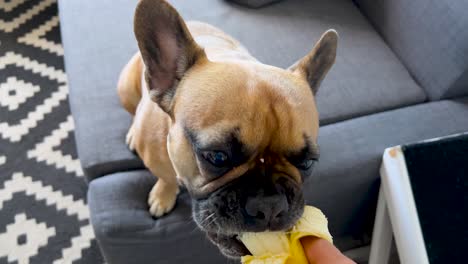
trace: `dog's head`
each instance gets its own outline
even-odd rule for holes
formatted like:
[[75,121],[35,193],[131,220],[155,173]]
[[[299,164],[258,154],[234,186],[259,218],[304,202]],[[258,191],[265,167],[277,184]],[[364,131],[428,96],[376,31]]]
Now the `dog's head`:
[[336,54],[337,38],[336,32],[332,30],[325,32],[311,52],[294,66],[286,70],[250,61],[220,62],[209,61],[203,49],[197,45],[179,14],[165,1],[141,0],[136,10],[134,30],[145,66],[146,84],[153,100],[170,115],[172,121],[167,142],[169,155],[179,179],[187,188],[193,199],[193,216],[198,225],[221,250],[225,254],[232,257],[247,254],[246,249],[234,237],[237,233],[247,231],[284,230],[292,227],[302,214],[304,203],[301,186],[305,178],[310,175],[319,155],[316,141],[319,123],[314,97],[321,82],[334,62]]

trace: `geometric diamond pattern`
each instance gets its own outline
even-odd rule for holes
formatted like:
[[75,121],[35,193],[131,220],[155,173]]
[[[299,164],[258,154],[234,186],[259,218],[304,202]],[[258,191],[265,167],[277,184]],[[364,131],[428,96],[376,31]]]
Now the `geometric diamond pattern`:
[[2,9],[7,12],[11,11],[18,6],[24,3],[27,0],[10,0],[8,1],[4,0],[0,0],[0,9]]
[[[42,1],[34,1],[39,3],[32,8],[26,10],[22,13],[10,21],[5,20],[0,18],[0,30],[9,33],[16,29],[26,22],[30,20],[35,16],[51,5],[56,4],[56,0],[46,0]],[[4,10],[8,12],[12,10],[12,7],[19,5],[18,1],[12,1],[16,2],[10,7],[6,1],[1,1],[0,5],[2,5]]]
[[62,69],[57,69],[52,66],[49,66],[45,63],[41,63],[35,60],[16,53],[12,51],[8,51],[4,55],[0,57],[0,70],[4,69],[7,65],[14,65],[18,67],[22,67],[27,70],[29,70],[42,76],[50,78],[52,80],[56,80],[60,82],[66,82],[66,75]]
[[61,191],[54,191],[51,186],[45,186],[39,181],[33,181],[31,177],[25,176],[20,172],[16,172],[11,179],[4,182],[4,188],[0,190],[0,211],[2,208],[4,202],[12,199],[14,193],[23,191],[28,195],[34,196],[36,200],[45,200],[47,205],[53,206],[58,210],[65,209],[70,216],[76,214],[79,220],[89,219],[89,211],[83,200],[76,200],[70,195],[64,196]]
[[78,176],[84,176],[79,160],[78,159],[74,159],[69,155],[65,155],[59,150],[53,150],[54,146],[59,146],[62,141],[70,135],[74,128],[74,124],[71,115],[69,115],[66,121],[59,124],[59,128],[53,130],[51,134],[44,138],[44,140],[36,145],[34,149],[29,150],[27,154],[28,158],[33,158],[40,162],[44,162],[49,165],[54,165],[57,169],[64,168],[66,172],[74,172]]
[[[0,257],[7,256],[7,260],[10,262],[16,261],[20,264],[25,264],[29,262],[29,258],[37,254],[39,248],[45,246],[47,243],[48,238],[55,235],[55,228],[52,227],[48,228],[45,223],[37,223],[35,219],[26,219],[26,214],[22,213],[15,216],[15,222],[6,227],[6,232],[0,235],[0,241],[10,241],[10,243],[3,244],[0,248]],[[17,240],[18,237],[23,237],[22,241]],[[24,231],[28,229],[28,233]]]
[[86,199],[87,186],[84,180],[74,141],[74,125],[68,102],[68,85],[63,63],[63,49],[60,36],[57,0],[0,0],[0,263],[51,263],[55,264],[68,263],[103,263],[90,221],[89,211]]
[[26,83],[21,80],[17,80],[15,76],[10,76],[5,83],[0,83],[0,105],[4,107],[8,107],[9,112],[10,111],[18,109],[19,105],[23,104],[27,99],[31,97],[40,90],[39,86],[30,83]]
[[58,55],[63,55],[63,49],[61,43],[55,43],[44,38],[43,38],[47,32],[51,30],[55,27],[59,26],[59,20],[58,16],[53,16],[52,18],[42,25],[34,30],[19,38],[18,37],[18,42],[23,43],[49,51],[57,54]]
[[36,106],[36,107],[33,111],[28,113],[26,118],[22,119],[18,124],[10,124],[6,122],[0,122],[0,136],[11,141],[12,142],[16,142],[20,141],[22,137],[29,133],[30,130],[38,125],[38,122],[42,121],[46,115],[52,112],[54,108],[58,107],[62,101],[66,100],[68,93],[68,87],[64,85],[59,87],[58,91],[51,93],[50,97],[45,100],[40,104]]
[[[89,220],[89,211],[87,205],[81,200],[74,200],[74,197],[70,195],[65,195],[60,191],[54,191],[51,186],[45,186],[39,181],[33,181],[31,177],[24,176],[23,174],[18,172],[13,174],[12,178],[4,182],[4,189],[0,189],[0,210],[2,209],[4,202],[12,199],[14,193],[23,192],[29,196],[33,196],[36,201],[44,200],[47,205],[54,207],[58,211],[65,210],[68,215],[76,215],[78,220]],[[91,224],[89,222],[80,228],[80,233],[78,236],[71,238],[71,246],[63,249],[62,257],[56,261],[60,262],[64,260],[71,261],[81,258],[81,250],[90,246],[91,241],[94,237],[94,235]],[[12,235],[8,233],[8,228],[6,234],[0,234],[0,241],[7,238]],[[37,230],[28,230],[30,234],[35,236],[43,235],[41,234],[37,234]],[[19,250],[22,245],[12,245],[14,251]]]

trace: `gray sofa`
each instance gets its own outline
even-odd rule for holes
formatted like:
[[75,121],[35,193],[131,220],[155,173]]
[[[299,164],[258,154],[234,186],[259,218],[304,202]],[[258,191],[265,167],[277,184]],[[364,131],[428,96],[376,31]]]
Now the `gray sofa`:
[[[237,38],[262,62],[281,67],[287,67],[306,54],[326,29],[335,28],[340,36],[337,60],[317,96],[321,125],[319,140],[321,159],[313,176],[305,183],[304,190],[307,203],[321,208],[329,218],[329,226],[338,247],[344,251],[369,245],[379,183],[379,168],[383,149],[399,144],[468,131],[468,96],[468,66],[468,2],[463,0],[446,1],[428,0],[286,0],[258,9],[251,9],[221,0],[171,1],[186,19],[193,19],[211,23]],[[90,206],[92,223],[101,249],[108,263],[228,263],[204,237],[191,220],[189,196],[184,192],[180,195],[174,211],[162,218],[155,220],[148,213],[146,196],[156,179],[145,168],[140,159],[127,149],[124,138],[132,117],[120,106],[116,91],[116,83],[120,70],[137,49],[132,30],[132,20],[136,0],[60,0],[59,6],[66,67],[70,89],[70,102],[76,128],[75,133],[79,156],[89,182],[88,201]]]

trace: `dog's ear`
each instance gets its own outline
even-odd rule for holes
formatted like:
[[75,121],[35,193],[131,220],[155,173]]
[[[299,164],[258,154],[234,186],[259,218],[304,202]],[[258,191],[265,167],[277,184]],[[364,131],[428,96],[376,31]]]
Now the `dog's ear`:
[[203,49],[196,44],[182,18],[174,8],[164,0],[140,0],[136,8],[134,19],[134,30],[142,58],[145,65],[145,76],[151,99],[157,103],[165,111],[169,113],[171,111],[172,99],[175,93],[176,88],[179,82],[188,69],[201,59],[206,58]]
[[335,62],[338,38],[337,31],[330,29],[324,33],[309,54],[293,65],[288,69],[306,78],[314,94],[316,94],[319,88],[322,81],[334,63]]

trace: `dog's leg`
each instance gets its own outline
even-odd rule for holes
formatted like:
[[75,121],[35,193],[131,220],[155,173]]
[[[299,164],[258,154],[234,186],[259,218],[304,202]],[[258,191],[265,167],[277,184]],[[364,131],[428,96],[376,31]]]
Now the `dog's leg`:
[[178,184],[176,174],[167,151],[167,138],[170,120],[168,115],[162,110],[144,94],[138,106],[135,117],[127,135],[127,142],[130,149],[134,148],[141,159],[152,174],[158,178],[157,182],[153,187],[147,199],[149,207],[150,214],[156,217],[159,217],[167,213],[174,207],[178,190]]
[[[118,93],[121,103],[124,107],[130,114],[135,115],[139,104],[141,100],[141,88],[142,64],[140,55],[137,52],[130,60],[124,68],[120,74],[120,75],[117,87]],[[133,121],[129,129],[126,136],[126,142],[129,148],[133,152],[135,152],[134,127]]]
[[126,143],[129,149],[133,152],[135,152],[135,148],[136,148],[135,144],[134,131],[134,124],[133,121],[126,135]]
[[160,217],[169,212],[174,208],[176,201],[177,195],[179,191],[179,187],[176,178],[175,173],[170,163],[160,163],[156,164],[150,164],[149,168],[153,175],[157,175],[158,180],[154,186],[149,194],[147,203],[148,202],[150,214],[156,217]]
[[148,200],[148,204],[150,208],[149,210],[152,215],[156,217],[160,217],[170,211],[174,208],[177,196],[179,190],[178,185],[176,181],[172,182],[167,181],[162,179],[159,179],[152,189],[149,195]]
[[119,98],[121,103],[126,110],[133,115],[135,115],[136,110],[142,96],[141,91],[142,65],[140,54],[136,53],[129,61],[120,74],[117,87]]

